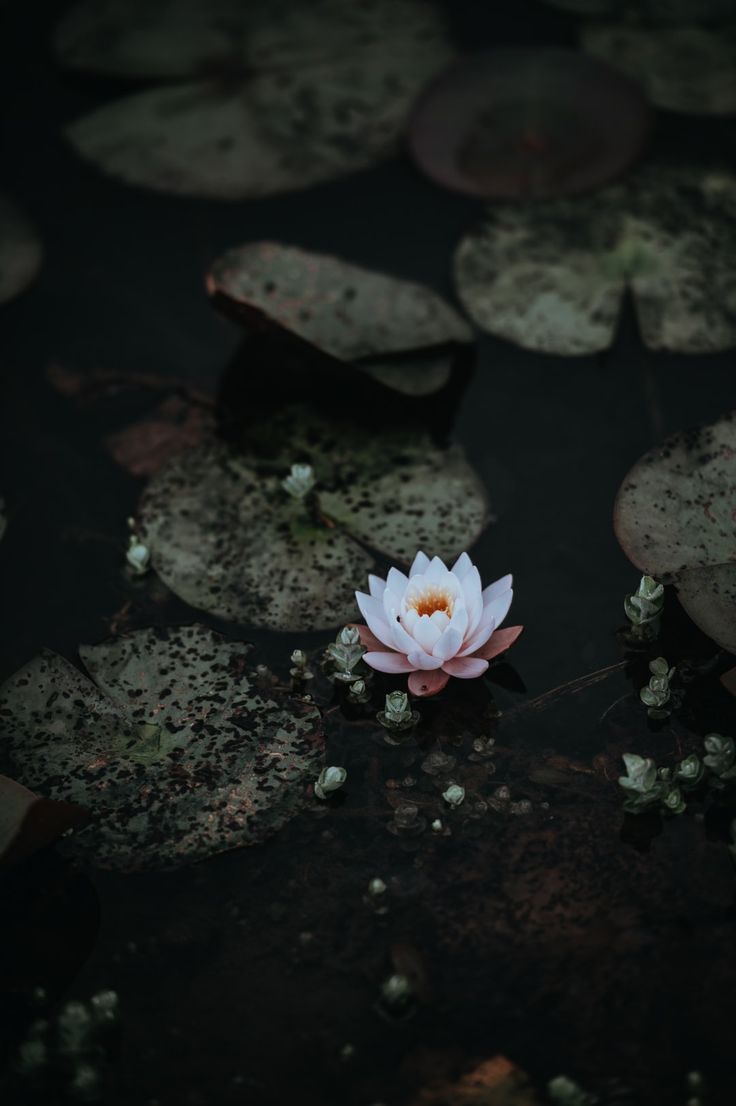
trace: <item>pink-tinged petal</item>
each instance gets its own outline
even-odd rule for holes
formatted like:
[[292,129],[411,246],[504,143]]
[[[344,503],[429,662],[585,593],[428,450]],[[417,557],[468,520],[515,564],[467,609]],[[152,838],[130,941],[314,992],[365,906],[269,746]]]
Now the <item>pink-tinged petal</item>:
[[387,622],[384,617],[382,604],[376,599],[364,593],[356,592],[356,599],[360,610],[370,630],[389,648],[393,648],[392,636]]
[[421,551],[416,554],[408,575],[411,577],[418,574],[423,574],[429,565],[429,558]]
[[495,629],[495,623],[493,618],[483,620],[472,636],[466,636],[462,649],[456,654],[462,657],[474,654],[482,646],[486,643],[493,633]]
[[412,669],[420,669],[423,671],[440,668],[443,663],[441,659],[430,656],[423,650],[418,647],[407,656]]
[[433,671],[413,672],[408,677],[408,689],[415,697],[426,697],[436,694],[445,687],[449,679],[447,674],[438,669]]
[[457,559],[450,571],[460,580],[463,580],[467,573],[473,568],[473,564],[467,552],[463,552]]
[[442,560],[438,556],[434,556],[424,574],[426,579],[430,583],[437,583],[444,580],[448,573],[448,569]]
[[387,578],[387,586],[400,598],[405,592],[408,586],[409,582],[408,578],[405,574],[394,567],[389,570]]
[[450,627],[458,632],[461,636],[464,640],[467,636],[468,618],[468,614],[462,602],[457,602],[450,621]]
[[443,633],[433,648],[433,655],[440,658],[444,661],[456,656],[462,645],[464,636],[450,625]]
[[372,574],[370,574],[368,578],[370,595],[376,599],[381,600],[386,588],[386,581]]
[[446,661],[443,665],[443,671],[452,676],[465,679],[476,678],[482,675],[488,668],[488,661],[475,657],[456,657]]
[[510,573],[494,582],[483,590],[483,600],[485,605],[510,589],[513,584],[513,578]]
[[358,624],[352,624],[352,627],[359,631],[361,645],[368,650],[374,650],[381,651],[385,650],[385,644],[376,637],[366,625]]
[[465,604],[468,614],[468,634],[472,633],[479,621],[483,611],[482,586],[479,571],[473,566],[471,570],[462,581],[462,587]]
[[392,588],[387,585],[382,598],[383,617],[389,623],[395,619],[396,615],[400,613],[401,607],[401,601]]
[[477,650],[475,655],[489,661],[500,654],[504,652],[513,645],[523,631],[523,626],[512,626],[494,632],[486,644]]
[[426,652],[430,653],[441,635],[440,629],[433,623],[428,615],[421,615],[414,626],[412,635],[415,640]]
[[417,642],[407,631],[400,621],[394,620],[390,625],[392,636],[392,646],[405,654],[407,654],[417,648]]
[[507,591],[485,602],[484,609],[483,618],[485,618],[490,614],[492,616],[496,626],[500,626],[507,615],[513,599],[513,590],[509,589]]
[[396,652],[370,651],[364,654],[362,659],[375,670],[385,673],[394,674],[410,672],[414,670],[416,666],[411,664],[404,655]]

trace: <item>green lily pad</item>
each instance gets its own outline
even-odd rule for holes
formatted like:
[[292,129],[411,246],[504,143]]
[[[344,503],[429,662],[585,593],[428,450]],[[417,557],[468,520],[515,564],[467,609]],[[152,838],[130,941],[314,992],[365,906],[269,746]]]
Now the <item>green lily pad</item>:
[[[255,242],[227,252],[214,263],[208,277],[208,290],[247,323],[270,324],[289,331],[329,356],[346,361],[379,357],[472,340],[472,329],[444,299],[425,286],[376,272],[333,256],[311,252],[273,242]],[[366,366],[366,370],[380,378],[380,367]]]
[[720,351],[736,345],[736,178],[726,173],[652,166],[594,195],[527,206],[496,205],[488,210],[484,223],[461,241],[453,261],[458,294],[469,314],[480,327],[529,349],[556,354],[590,354],[608,348],[614,338],[623,297],[627,290],[633,295],[643,342],[652,349],[687,353]]
[[[280,630],[313,630],[329,628],[355,617],[355,593],[376,563],[367,546],[392,559],[408,563],[421,547],[448,558],[471,546],[489,521],[487,498],[479,478],[458,449],[440,450],[421,432],[371,433],[356,426],[336,426],[303,409],[295,409],[260,427],[250,439],[250,455],[215,441],[179,455],[157,472],[140,500],[137,532],[151,551],[153,566],[170,589],[193,606],[232,620]],[[280,484],[296,461],[312,464],[316,481],[315,493],[303,500],[293,499]]]
[[668,110],[698,115],[733,115],[736,111],[736,26],[711,30],[692,26],[647,28],[625,24],[601,24],[591,23],[583,28],[581,35],[582,45],[587,52],[604,60],[641,84],[653,104]]
[[35,278],[41,265],[43,250],[36,230],[14,203],[5,196],[0,195],[0,304],[8,302],[23,291]]
[[0,690],[0,726],[19,777],[55,799],[85,805],[94,821],[69,841],[71,851],[101,867],[122,870],[173,868],[225,850],[261,841],[279,828],[305,804],[307,785],[323,765],[323,743],[319,711],[276,690],[260,691],[252,681],[249,668],[250,647],[227,641],[202,625],[181,628],[139,630],[99,646],[82,647],[79,653],[91,679],[59,656],[45,651],[8,680]]
[[141,1],[83,5],[63,21],[57,36],[57,51],[65,63],[99,72],[151,78],[189,78],[175,84],[142,92],[101,108],[67,127],[67,137],[80,154],[108,173],[136,185],[179,194],[238,200],[302,188],[371,166],[395,151],[412,102],[423,85],[452,55],[437,8],[420,0],[375,0],[369,5],[357,5],[348,0],[318,0],[307,8],[295,0],[249,5],[220,0],[211,8],[204,0],[171,0],[154,13]]
[[736,412],[732,412],[709,426],[676,434],[640,459],[628,474],[618,494],[615,507],[615,526],[618,540],[633,563],[644,572],[677,587],[680,601],[696,624],[724,648],[736,654],[736,521],[734,489],[736,485]]

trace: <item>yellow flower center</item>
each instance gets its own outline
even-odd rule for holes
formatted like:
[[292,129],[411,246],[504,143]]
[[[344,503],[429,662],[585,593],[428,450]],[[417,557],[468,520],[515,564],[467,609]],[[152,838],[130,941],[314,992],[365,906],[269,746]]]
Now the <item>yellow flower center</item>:
[[454,606],[454,598],[450,592],[444,589],[430,584],[422,592],[409,596],[407,600],[407,605],[415,610],[418,616],[426,615],[430,616],[438,611],[445,613],[448,618],[452,617]]

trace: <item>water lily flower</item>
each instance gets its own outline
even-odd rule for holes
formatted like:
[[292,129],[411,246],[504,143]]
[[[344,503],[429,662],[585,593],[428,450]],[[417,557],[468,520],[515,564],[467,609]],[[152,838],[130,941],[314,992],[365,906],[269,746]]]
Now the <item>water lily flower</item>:
[[356,598],[367,625],[358,627],[362,645],[367,649],[362,658],[370,667],[385,673],[409,673],[408,688],[415,696],[430,696],[442,690],[451,676],[464,679],[479,677],[488,669],[489,661],[509,648],[522,632],[523,626],[514,626],[498,630],[509,610],[513,596],[511,575],[505,576],[483,589],[479,573],[467,553],[462,553],[450,570],[438,556],[431,560],[422,552],[418,552],[408,575],[392,567],[385,581],[373,575],[369,576],[369,594],[356,591]]

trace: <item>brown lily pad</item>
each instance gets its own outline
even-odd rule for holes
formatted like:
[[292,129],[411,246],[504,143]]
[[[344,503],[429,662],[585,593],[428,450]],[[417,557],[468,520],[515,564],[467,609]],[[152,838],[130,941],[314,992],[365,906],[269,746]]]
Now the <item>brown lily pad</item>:
[[0,692],[0,727],[18,775],[57,800],[85,804],[94,819],[68,843],[71,851],[100,867],[123,870],[173,868],[231,848],[259,842],[277,830],[306,804],[309,784],[323,765],[323,738],[318,710],[275,689],[260,690],[251,677],[250,647],[228,641],[201,625],[172,629],[136,631],[101,645],[79,649],[89,677],[53,653],[44,652],[8,680]]
[[523,199],[572,195],[599,186],[619,174],[640,152],[650,128],[650,110],[640,89],[608,66],[596,63],[575,51],[547,48],[528,49],[494,49],[473,54],[452,65],[422,96],[413,114],[410,129],[410,147],[419,166],[438,183],[455,190],[488,198]]
[[639,460],[626,477],[617,497],[614,516],[617,537],[627,555],[641,571],[676,585],[681,603],[696,624],[725,649],[736,654],[736,411],[708,426],[674,435]]
[[625,24],[591,23],[583,28],[581,36],[582,45],[588,53],[607,62],[641,84],[652,103],[667,110],[697,115],[733,115],[736,111],[736,25],[712,30],[694,26],[649,28]]
[[[334,257],[272,242],[255,242],[227,252],[215,262],[207,278],[208,293],[248,324],[258,326],[269,325],[289,331],[327,355],[343,361],[376,358],[472,340],[472,330],[460,315],[441,297],[425,286],[392,277]],[[380,379],[383,367],[368,364],[365,370]]]
[[590,354],[608,348],[614,338],[623,296],[628,291],[633,297],[643,341],[649,348],[683,353],[714,352],[736,346],[736,179],[731,174],[652,166],[594,195],[527,206],[497,205],[488,209],[485,222],[461,241],[453,261],[458,294],[469,314],[480,327],[529,349],[556,354]]
[[[447,559],[473,544],[489,520],[485,489],[459,449],[438,450],[422,432],[372,433],[356,425],[337,425],[298,407],[258,429],[245,448],[238,451],[217,440],[179,455],[156,475],[144,493],[138,509],[138,534],[150,551],[154,568],[171,590],[193,606],[232,620],[280,630],[326,629],[355,616],[355,590],[376,565],[371,549],[407,564],[422,546]],[[315,491],[303,499],[293,499],[281,484],[295,461],[313,466]],[[271,451],[268,458],[258,454],[265,442]]]
[[194,0],[171,0],[155,9],[139,0],[113,0],[102,5],[83,4],[64,19],[57,35],[57,52],[64,63],[106,74],[187,80],[136,94],[103,107],[69,126],[67,136],[79,153],[105,171],[129,183],[167,192],[232,200],[261,196],[302,188],[371,166],[394,152],[416,93],[452,55],[437,8],[420,0],[376,0],[368,6],[345,0],[317,0],[307,8],[296,0],[248,5],[222,0],[212,4]]
[[82,826],[87,819],[86,811],[74,803],[54,801],[40,797],[10,778],[0,774],[0,866],[12,865],[54,842],[69,830]]
[[172,457],[182,450],[199,444],[213,433],[216,420],[211,409],[190,402],[178,396],[170,396],[163,401],[153,415],[142,419],[107,437],[106,446],[114,460],[134,476],[150,476]]
[[0,304],[8,302],[23,291],[35,278],[41,265],[43,252],[40,240],[34,227],[13,201],[0,194]]

